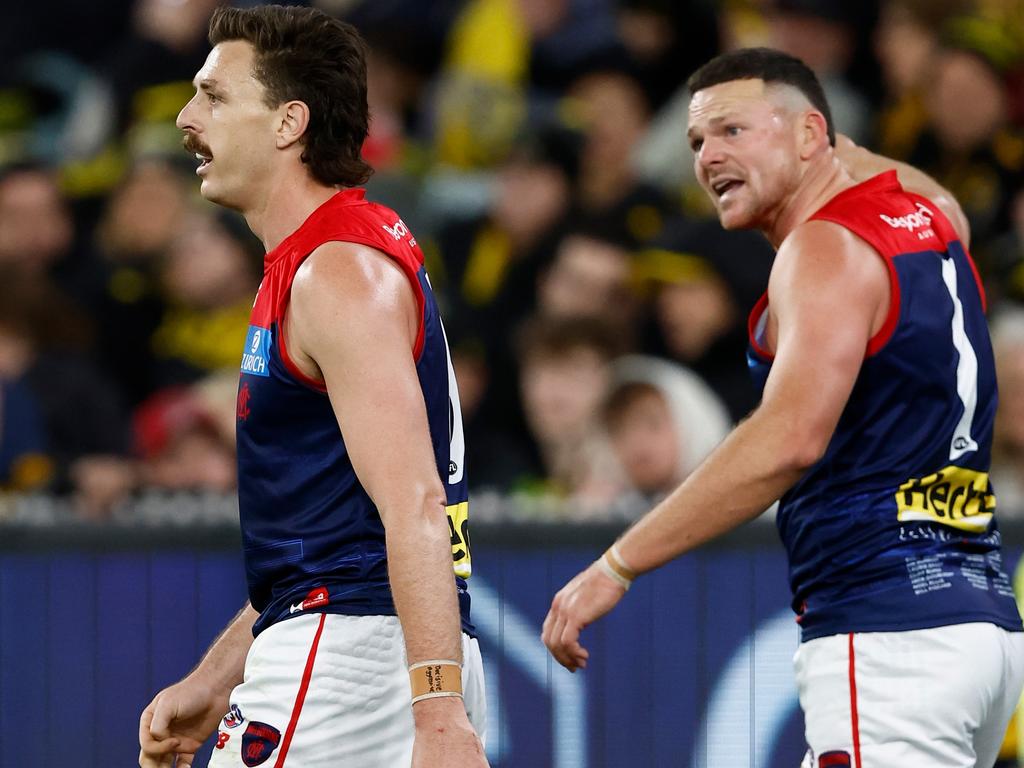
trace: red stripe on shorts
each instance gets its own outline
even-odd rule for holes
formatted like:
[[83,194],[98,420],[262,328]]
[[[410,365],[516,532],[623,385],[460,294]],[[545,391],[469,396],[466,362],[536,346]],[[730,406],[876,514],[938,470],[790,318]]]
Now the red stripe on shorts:
[[861,758],[856,684],[855,665],[854,640],[854,634],[850,632],[848,645],[849,653],[849,676],[852,732],[852,736],[855,764],[856,768],[861,768]]
[[304,701],[308,688],[312,673],[316,654],[327,614],[320,614],[320,621],[305,666],[299,689],[297,693],[291,717],[285,733],[280,752],[274,768],[282,768],[284,764]]

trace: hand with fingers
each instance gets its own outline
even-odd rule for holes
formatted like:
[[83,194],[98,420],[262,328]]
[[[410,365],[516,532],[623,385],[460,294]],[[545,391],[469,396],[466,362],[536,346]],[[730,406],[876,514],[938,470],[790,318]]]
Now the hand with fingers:
[[581,630],[610,611],[623,598],[628,585],[610,575],[599,560],[576,576],[556,594],[543,625],[542,640],[557,661],[572,672],[585,667],[590,654],[579,641]]
[[140,749],[139,764],[141,768],[190,768],[196,752],[214,731],[229,706],[228,696],[219,694],[200,681],[191,676],[160,692],[141,714],[139,734]]

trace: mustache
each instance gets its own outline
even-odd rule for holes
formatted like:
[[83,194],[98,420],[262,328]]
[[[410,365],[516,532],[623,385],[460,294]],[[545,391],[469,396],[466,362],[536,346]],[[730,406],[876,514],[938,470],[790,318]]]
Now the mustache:
[[191,154],[200,154],[209,157],[213,157],[209,147],[204,144],[192,133],[185,133],[182,142],[184,149]]

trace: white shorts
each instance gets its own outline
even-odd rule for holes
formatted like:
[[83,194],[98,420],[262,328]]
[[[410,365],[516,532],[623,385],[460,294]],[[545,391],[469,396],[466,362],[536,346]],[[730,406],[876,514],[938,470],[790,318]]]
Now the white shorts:
[[[236,768],[266,765],[275,768],[313,768],[320,767],[398,768],[411,765],[414,731],[410,689],[403,634],[397,617],[307,614],[274,624],[256,637],[246,659],[243,683],[233,690],[230,710],[221,722],[210,768]],[[463,680],[465,705],[471,723],[483,740],[486,729],[486,707],[482,663],[478,642],[463,634]]]
[[1010,718],[1024,685],[1024,633],[1010,632],[989,623],[969,623],[915,631],[858,633],[820,638],[801,644],[794,660],[809,749],[803,768],[832,768],[840,765],[855,768],[990,768],[994,764]]

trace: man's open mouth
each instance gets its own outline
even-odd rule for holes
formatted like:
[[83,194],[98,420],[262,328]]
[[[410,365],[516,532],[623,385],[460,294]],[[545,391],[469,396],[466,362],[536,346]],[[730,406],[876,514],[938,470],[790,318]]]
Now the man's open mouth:
[[712,183],[711,188],[719,198],[723,197],[729,192],[741,186],[743,182],[737,179],[719,179]]

